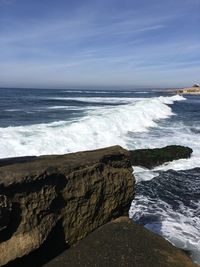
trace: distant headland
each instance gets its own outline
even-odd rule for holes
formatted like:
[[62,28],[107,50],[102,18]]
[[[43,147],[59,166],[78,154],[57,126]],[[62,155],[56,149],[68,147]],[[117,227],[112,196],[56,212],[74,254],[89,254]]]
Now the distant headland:
[[195,94],[200,94],[200,85],[199,83],[195,83],[192,87],[188,87],[181,89],[176,90],[176,93],[179,94],[192,94],[197,95]]

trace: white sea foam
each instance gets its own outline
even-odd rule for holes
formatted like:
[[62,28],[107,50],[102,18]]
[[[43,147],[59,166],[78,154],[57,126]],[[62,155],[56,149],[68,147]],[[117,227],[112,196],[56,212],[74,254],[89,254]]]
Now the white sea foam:
[[173,101],[178,101],[185,100],[185,98],[183,96],[179,95],[174,95],[170,97],[164,97],[162,96],[158,97],[160,101],[161,100],[163,103],[168,104],[172,104],[175,102]]
[[[107,98],[101,97],[93,98],[64,98],[64,100],[75,100],[94,103],[99,102],[123,104],[115,107],[111,106],[88,110],[84,117],[76,121],[60,121],[52,123],[13,127],[0,128],[0,158],[28,155],[57,154],[93,149],[118,144],[130,149],[148,147],[153,148],[173,144],[188,145],[194,149],[193,157],[189,159],[175,161],[158,167],[150,171],[144,168],[134,167],[134,173],[137,182],[144,180],[150,180],[159,174],[156,171],[161,170],[174,169],[178,170],[200,166],[200,153],[199,134],[195,134],[181,123],[174,125],[163,124],[163,119],[167,119],[173,115],[170,105],[177,101],[185,100],[182,96],[177,96],[150,98]],[[162,217],[162,225],[149,222],[146,227],[161,234],[177,246],[183,248],[191,250],[193,254],[193,259],[200,262],[199,254],[200,240],[199,232],[200,228],[195,217],[190,214],[190,210],[183,209],[184,212],[176,213],[165,203],[160,203],[160,208],[156,213]],[[137,206],[133,201],[129,216],[139,216],[149,210],[149,200],[142,196],[137,201]],[[155,214],[154,206],[158,204],[152,202],[152,214]],[[61,106],[55,106],[51,109],[59,109]],[[149,131],[153,126],[155,131]],[[64,110],[67,107],[63,106]]]
[[142,94],[146,94],[150,92],[144,91],[137,91],[133,93]]
[[[166,171],[172,169],[177,171],[181,170],[185,170],[192,169],[196,167],[200,167],[200,156],[194,155],[196,156],[191,156],[191,158],[187,159],[183,159],[175,160],[171,162],[166,163],[157,167],[155,167],[153,171]],[[197,154],[196,152],[198,151],[196,147],[194,153]]]
[[6,109],[3,111],[10,112],[17,112],[22,110],[20,109]]
[[54,106],[50,106],[43,109],[46,110],[46,109],[49,110],[80,110],[78,111],[82,110],[80,111],[85,110],[94,110],[100,107],[89,106],[89,107],[80,106],[82,107],[78,106],[71,106],[67,105],[69,106],[65,105],[67,106],[60,105],[56,105]]
[[[167,203],[158,198],[151,199],[142,195],[136,197],[136,199],[132,203],[129,213],[130,218],[137,221],[140,218],[145,215],[146,218],[149,218],[145,226],[148,229],[155,233],[161,235],[168,240],[177,247],[186,250],[190,251],[192,257],[195,262],[200,263],[200,227],[199,218],[195,216],[194,211],[195,210],[189,209],[182,204],[179,208],[178,212],[173,210],[171,206]],[[200,207],[200,200],[199,203],[195,203],[196,206]]]
[[[67,90],[63,92],[70,93],[74,93],[72,94],[76,93],[91,94],[107,94],[112,95],[110,94],[116,95],[117,91],[113,91],[107,90],[109,91],[97,90]],[[120,92],[119,90],[120,94],[132,94],[136,92],[137,91],[124,91],[120,90]],[[143,91],[139,92],[142,93],[143,93]],[[147,91],[146,93],[148,93]]]
[[137,166],[133,166],[133,173],[136,180],[136,183],[143,181],[147,181],[150,180],[159,175],[160,174],[154,171],[149,170],[149,169]]
[[136,101],[138,101],[138,98],[128,98],[122,97],[124,98],[118,97],[55,97],[51,98],[47,98],[50,100],[59,100],[64,101],[62,100],[72,101],[76,101],[90,103],[103,103],[124,104],[133,103],[134,99]]
[[[138,99],[140,100],[133,99],[131,103],[110,108],[101,108],[100,110],[88,111],[86,116],[74,122],[67,121],[57,122],[46,124],[41,124],[26,126],[0,128],[0,158],[27,155],[58,154],[98,148],[117,144],[127,148],[129,147],[129,142],[128,133],[144,132],[149,130],[150,127],[156,127],[159,120],[168,118],[173,115],[171,108],[164,103],[182,100],[185,98],[179,98],[172,96],[173,97]],[[121,99],[122,103],[125,99]]]

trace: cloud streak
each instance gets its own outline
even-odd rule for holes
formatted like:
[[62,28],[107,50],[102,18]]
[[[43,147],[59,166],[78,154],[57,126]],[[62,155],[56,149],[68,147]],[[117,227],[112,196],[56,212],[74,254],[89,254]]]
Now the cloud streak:
[[[16,10],[15,2],[6,12],[0,11],[0,86],[4,85],[25,84],[33,86],[40,81],[41,86],[49,87],[57,81],[59,87],[61,83],[66,86],[78,83],[85,85],[102,83],[102,76],[107,77],[104,84],[140,84],[144,83],[144,74],[145,80],[152,79],[161,85],[166,82],[162,72],[171,73],[173,83],[177,73],[177,85],[181,80],[187,83],[192,79],[181,75],[181,69],[185,74],[185,69],[193,69],[193,74],[189,71],[191,77],[197,76],[200,53],[200,38],[197,23],[199,19],[198,11],[191,12],[191,4],[188,12],[188,4],[182,4],[180,13],[180,5],[173,5],[170,0],[166,6],[155,0],[155,4],[150,6],[148,1],[142,0],[146,4],[142,5],[136,4],[141,1],[126,1],[131,8],[124,6],[116,5],[113,12],[111,6],[105,6],[101,7],[96,4],[78,7],[66,6],[68,10],[67,16],[61,10],[54,14],[55,9],[48,11],[46,15],[37,17],[34,12],[25,17],[19,16]],[[185,22],[185,14],[192,15],[191,20]],[[27,2],[21,1],[25,6]],[[105,7],[109,8],[106,12]]]

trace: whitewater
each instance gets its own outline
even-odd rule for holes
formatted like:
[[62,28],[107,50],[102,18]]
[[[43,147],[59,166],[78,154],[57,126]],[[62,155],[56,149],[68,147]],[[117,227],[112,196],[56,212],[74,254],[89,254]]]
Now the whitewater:
[[[129,99],[93,97],[88,100],[87,98],[73,98],[78,101],[93,103],[101,102],[110,103],[118,103],[122,104],[112,107],[104,106],[88,110],[84,109],[85,113],[83,117],[77,120],[77,119],[62,121],[57,121],[50,123],[44,123],[22,126],[12,127],[12,126],[0,128],[0,134],[1,138],[0,147],[0,158],[30,155],[61,154],[85,150],[95,149],[107,146],[120,145],[127,149],[134,147],[130,142],[130,134],[136,132],[136,133],[145,132],[152,127],[157,127],[159,120],[167,118],[174,115],[168,104],[172,104],[176,101],[185,100],[182,96],[177,96],[167,97],[153,97],[149,99],[135,98]],[[59,106],[47,107],[53,109],[58,109]],[[62,110],[66,106],[60,106]],[[67,98],[68,100],[72,100],[72,98]]]
[[0,158],[34,155],[64,154],[78,151],[91,150],[114,145],[120,145],[127,149],[152,148],[170,145],[182,145],[191,147],[193,151],[192,157],[188,159],[181,159],[167,163],[150,170],[133,165],[133,170],[136,180],[136,196],[130,208],[129,215],[134,221],[143,225],[150,230],[164,237],[177,247],[187,250],[194,261],[200,263],[200,168],[200,145],[199,141],[200,133],[200,97],[173,95],[165,91],[151,90],[79,90],[45,90],[23,89],[0,89]]

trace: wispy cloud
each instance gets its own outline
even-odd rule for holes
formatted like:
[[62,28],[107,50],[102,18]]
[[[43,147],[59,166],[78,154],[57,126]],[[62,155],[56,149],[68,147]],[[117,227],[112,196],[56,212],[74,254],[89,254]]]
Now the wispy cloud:
[[[143,84],[143,75],[162,82],[164,72],[171,73],[172,77],[178,72],[177,80],[188,78],[180,76],[181,71],[189,68],[195,70],[192,76],[196,75],[200,56],[200,38],[198,28],[195,23],[198,19],[198,13],[191,14],[191,20],[185,22],[185,15],[188,11],[186,7],[179,10],[178,0],[172,9],[173,4],[171,0],[166,5],[155,0],[156,5],[150,5],[148,1],[142,0],[146,5],[132,5],[132,9],[118,7],[114,6],[115,10],[111,12],[111,6],[107,10],[94,4],[71,9],[67,5],[68,10],[67,15],[61,10],[55,16],[53,8],[47,15],[38,17],[35,13],[24,17],[17,15],[6,15],[0,12],[0,80],[2,84],[12,81],[13,84],[18,82],[34,84],[36,80],[42,84],[59,83],[68,85],[79,82],[86,83],[98,83],[102,82],[102,76],[106,77],[105,83],[121,83],[131,83],[138,82],[139,76]],[[138,1],[126,1],[130,4]],[[1,2],[10,0],[0,0]]]
[[54,19],[56,20],[49,19],[42,21],[38,22],[35,20],[27,20],[26,23],[19,22],[15,20],[9,22],[10,26],[9,28],[6,21],[5,31],[1,31],[0,43],[11,43],[23,41],[45,40],[47,38],[51,39],[55,41],[54,37],[68,41],[69,40],[81,40],[85,38],[94,37],[108,37],[116,35],[136,34],[150,31],[154,31],[159,30],[165,27],[162,23],[169,18],[158,17],[153,19],[151,17],[146,19],[138,18],[124,18],[123,21],[118,21],[103,25],[94,18],[88,18],[82,15],[82,17],[77,18],[69,20],[67,19]]

